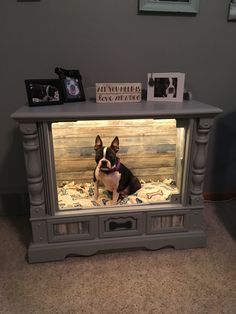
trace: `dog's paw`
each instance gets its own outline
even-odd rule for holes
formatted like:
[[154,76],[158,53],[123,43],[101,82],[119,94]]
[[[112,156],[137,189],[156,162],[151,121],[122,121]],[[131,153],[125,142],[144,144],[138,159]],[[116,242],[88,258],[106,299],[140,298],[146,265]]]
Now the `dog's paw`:
[[113,206],[117,205],[117,201],[115,200],[111,200],[107,203],[109,206]]
[[100,206],[100,204],[96,201],[92,200],[91,202],[93,205],[93,206],[97,207],[95,206]]
[[98,196],[93,195],[91,199],[94,203],[95,202],[98,200]]

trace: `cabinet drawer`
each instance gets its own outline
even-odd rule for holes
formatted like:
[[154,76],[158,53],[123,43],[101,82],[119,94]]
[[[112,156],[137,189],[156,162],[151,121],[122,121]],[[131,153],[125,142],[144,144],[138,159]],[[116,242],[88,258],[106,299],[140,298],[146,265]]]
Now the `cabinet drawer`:
[[82,218],[75,217],[59,219],[52,219],[47,222],[48,226],[48,232],[49,242],[61,242],[75,240],[79,240],[94,239],[96,231],[95,222],[95,216],[89,216],[87,217],[80,217]]
[[103,215],[99,217],[99,235],[101,238],[106,237],[114,237],[127,236],[140,235],[144,232],[145,220],[144,222],[145,216],[141,213],[131,213],[129,214],[121,214]]
[[188,231],[189,225],[189,211],[185,211],[181,210],[181,211],[172,212],[168,211],[164,212],[157,212],[147,213],[147,234],[163,233]]

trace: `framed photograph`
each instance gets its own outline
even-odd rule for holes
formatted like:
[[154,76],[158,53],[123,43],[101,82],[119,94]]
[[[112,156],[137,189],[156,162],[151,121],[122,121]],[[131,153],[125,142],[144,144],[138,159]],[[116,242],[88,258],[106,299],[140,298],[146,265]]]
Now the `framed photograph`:
[[168,13],[176,13],[197,14],[199,10],[199,0],[170,0],[172,1],[166,0],[139,0],[139,12],[144,12],[149,13],[153,12]]
[[55,72],[58,75],[61,82],[62,89],[64,102],[74,102],[85,101],[85,96],[83,87],[82,82],[82,78],[80,74],[79,70],[68,70],[61,68],[56,67]]
[[147,100],[150,101],[163,101],[182,102],[183,100],[184,88],[185,74],[183,73],[148,73],[147,94]]
[[236,0],[232,0],[230,4],[229,5],[228,20],[228,21],[232,21],[236,22]]
[[31,106],[54,105],[63,103],[63,100],[61,86],[60,81],[57,79],[34,79],[30,80],[26,79],[25,82],[28,100],[30,106]]

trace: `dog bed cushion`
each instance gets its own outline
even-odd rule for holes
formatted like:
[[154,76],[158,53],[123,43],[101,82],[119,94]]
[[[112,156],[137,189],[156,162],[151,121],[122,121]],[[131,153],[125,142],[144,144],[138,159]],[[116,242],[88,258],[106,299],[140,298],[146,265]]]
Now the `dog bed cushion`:
[[[110,193],[102,187],[99,188],[99,196],[98,200],[94,201],[93,199],[94,189],[94,183],[80,183],[80,184],[73,182],[65,183],[62,187],[58,187],[58,195],[59,209],[62,210],[76,209],[93,208],[99,206],[108,206],[111,199],[111,193]],[[130,205],[146,203],[152,203],[164,201],[168,201],[172,194],[176,194],[180,192],[179,191],[175,184],[174,180],[170,179],[164,179],[166,180],[156,182],[151,180],[147,182],[141,180],[141,188],[135,193],[131,195],[125,197],[119,200],[117,205]]]

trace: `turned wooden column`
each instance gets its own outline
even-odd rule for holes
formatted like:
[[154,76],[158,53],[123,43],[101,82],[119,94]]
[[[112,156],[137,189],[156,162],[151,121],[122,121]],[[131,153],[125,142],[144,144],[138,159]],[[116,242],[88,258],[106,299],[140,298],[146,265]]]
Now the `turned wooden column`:
[[203,184],[205,175],[207,158],[207,154],[209,135],[210,130],[213,123],[213,119],[199,119],[197,123],[196,133],[194,145],[194,155],[192,169],[192,179],[191,192],[190,199],[191,205],[198,205],[203,203]]
[[23,143],[25,158],[26,171],[27,175],[28,187],[30,202],[31,217],[41,217],[45,215],[45,206],[43,186],[43,182],[41,162],[39,144],[38,132],[36,123],[27,123],[23,124],[20,124],[20,130],[23,136]]

